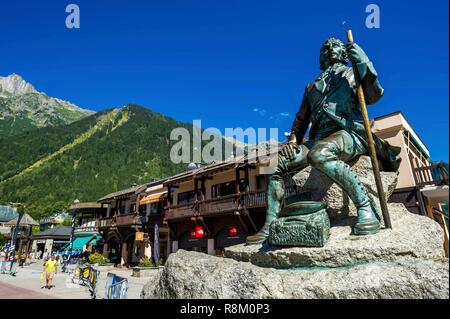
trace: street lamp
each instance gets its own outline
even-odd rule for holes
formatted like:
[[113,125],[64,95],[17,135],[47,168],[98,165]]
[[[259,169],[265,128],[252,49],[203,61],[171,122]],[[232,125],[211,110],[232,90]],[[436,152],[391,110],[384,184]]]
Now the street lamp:
[[[76,216],[76,210],[72,212],[72,218],[71,229],[71,233],[69,247],[69,255],[68,260],[70,260],[72,254],[73,242],[74,233]],[[75,204],[79,204],[81,200],[75,199],[73,203]]]

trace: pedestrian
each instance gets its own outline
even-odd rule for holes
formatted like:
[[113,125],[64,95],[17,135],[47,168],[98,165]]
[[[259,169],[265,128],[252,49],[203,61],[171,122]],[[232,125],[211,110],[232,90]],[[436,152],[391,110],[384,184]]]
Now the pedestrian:
[[19,262],[19,266],[23,268],[27,257],[27,254],[24,252],[23,251],[21,255],[20,253]]
[[42,288],[52,289],[50,288],[55,287],[53,284],[53,279],[55,275],[57,272],[58,266],[58,262],[55,257],[55,256],[52,255],[44,264],[44,269],[46,280],[46,285]]

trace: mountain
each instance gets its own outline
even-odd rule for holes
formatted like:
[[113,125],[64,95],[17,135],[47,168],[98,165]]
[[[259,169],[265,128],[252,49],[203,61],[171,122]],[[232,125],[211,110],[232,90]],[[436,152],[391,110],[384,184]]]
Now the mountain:
[[5,203],[9,201],[26,203],[28,210],[35,219],[66,208],[76,199],[83,201],[94,201],[107,194],[130,186],[135,183],[140,184],[159,178],[173,175],[186,170],[186,164],[175,164],[170,161],[170,150],[175,141],[170,141],[170,133],[174,128],[183,127],[192,132],[192,126],[175,120],[137,105],[129,105],[122,108],[108,110],[94,114],[68,125],[41,128],[16,134],[12,136],[0,137],[0,203]]
[[0,136],[13,135],[30,129],[71,123],[93,114],[93,111],[83,109],[69,102],[48,96],[44,92],[39,92],[29,83],[16,74],[12,74],[6,77],[0,77]]

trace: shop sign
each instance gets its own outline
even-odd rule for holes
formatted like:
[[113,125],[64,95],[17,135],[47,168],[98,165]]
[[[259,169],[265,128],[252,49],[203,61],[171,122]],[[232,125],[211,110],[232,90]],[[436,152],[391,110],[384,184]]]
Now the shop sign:
[[228,236],[230,237],[234,237],[238,235],[238,231],[236,226],[232,225],[234,226],[228,226]]
[[135,241],[143,241],[144,239],[144,232],[136,232],[135,235]]
[[198,225],[195,229],[195,238],[204,238],[205,236],[204,230],[203,227],[199,226]]

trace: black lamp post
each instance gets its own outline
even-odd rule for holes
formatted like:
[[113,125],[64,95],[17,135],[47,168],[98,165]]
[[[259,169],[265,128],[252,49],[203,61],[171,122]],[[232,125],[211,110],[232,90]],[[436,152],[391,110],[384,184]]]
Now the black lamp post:
[[[72,217],[71,232],[69,247],[69,255],[68,259],[70,260],[72,254],[73,244],[74,232],[75,228],[76,214],[76,209],[73,213]],[[74,199],[74,204],[79,204],[80,202],[77,198],[75,201]]]

